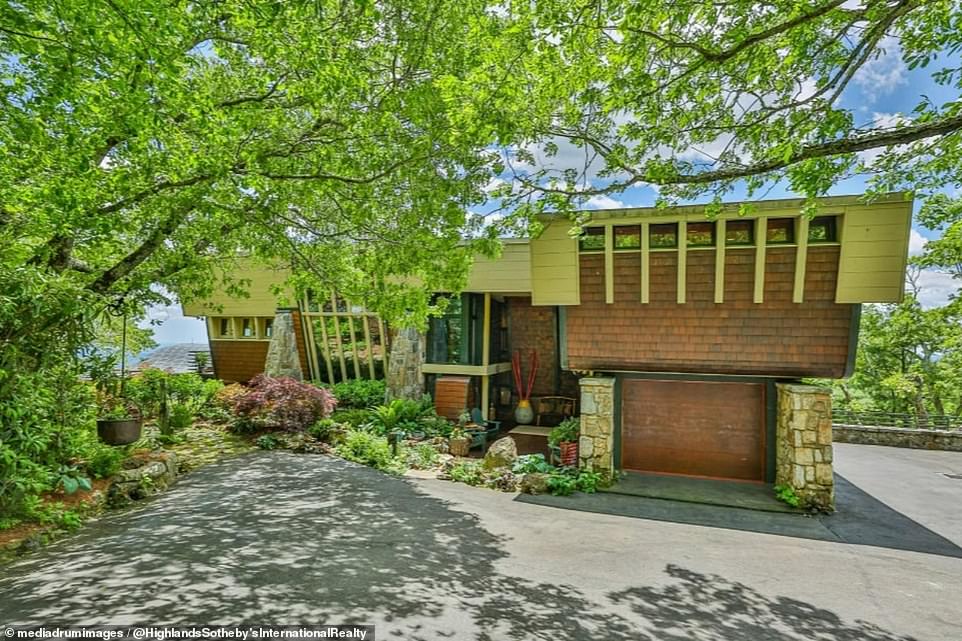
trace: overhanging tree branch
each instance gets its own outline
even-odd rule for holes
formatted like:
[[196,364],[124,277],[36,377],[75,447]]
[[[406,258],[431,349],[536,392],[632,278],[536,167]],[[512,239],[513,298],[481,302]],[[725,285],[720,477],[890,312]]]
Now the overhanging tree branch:
[[88,289],[98,294],[104,294],[118,281],[127,276],[152,255],[163,243],[187,218],[191,211],[193,211],[193,206],[186,206],[171,214],[153,229],[138,247],[122,258],[88,285]]

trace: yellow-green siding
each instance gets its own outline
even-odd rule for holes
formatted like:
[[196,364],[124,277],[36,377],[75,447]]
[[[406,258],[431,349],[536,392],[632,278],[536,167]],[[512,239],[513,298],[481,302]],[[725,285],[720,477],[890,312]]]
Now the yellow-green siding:
[[835,302],[841,303],[898,302],[902,299],[911,225],[912,202],[903,201],[875,205],[847,207],[842,218],[840,262]]
[[465,291],[471,292],[512,293],[529,293],[531,289],[531,265],[529,245],[526,240],[505,242],[500,257],[493,259],[481,256],[477,257],[472,266]]
[[580,303],[580,284],[577,240],[568,234],[572,224],[566,219],[547,223],[540,237],[531,239],[530,244],[531,263],[530,272],[533,305],[576,305]]
[[[208,299],[194,301],[184,304],[183,309],[185,316],[221,316],[238,317],[273,316],[282,299],[287,299],[286,304],[292,306],[297,305],[293,295],[289,290],[279,297],[272,292],[272,288],[282,285],[290,274],[288,269],[271,267],[247,258],[240,258],[232,265],[224,267],[233,281],[250,281],[242,286],[250,295],[246,298],[234,298],[219,286]],[[222,282],[222,271],[218,271],[215,277],[218,284]]]

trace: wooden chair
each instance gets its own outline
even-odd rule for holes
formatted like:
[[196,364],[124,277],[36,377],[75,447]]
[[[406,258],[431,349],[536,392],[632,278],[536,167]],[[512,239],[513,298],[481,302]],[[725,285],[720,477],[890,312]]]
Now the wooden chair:
[[471,413],[472,421],[482,428],[484,436],[484,443],[482,449],[486,449],[487,442],[493,439],[499,434],[501,427],[501,422],[492,420],[484,419],[481,412],[480,408],[472,408]]
[[541,426],[543,421],[548,420],[552,421],[551,426],[556,425],[566,418],[575,416],[577,402],[575,398],[559,396],[545,396],[536,398],[535,412],[536,416],[536,425]]

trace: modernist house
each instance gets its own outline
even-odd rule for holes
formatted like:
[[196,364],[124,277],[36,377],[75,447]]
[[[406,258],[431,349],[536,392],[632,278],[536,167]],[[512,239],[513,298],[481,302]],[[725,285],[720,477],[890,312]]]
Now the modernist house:
[[[581,463],[605,468],[771,482],[792,477],[797,488],[813,487],[831,501],[830,407],[825,393],[795,384],[803,377],[841,378],[852,373],[861,304],[901,300],[913,203],[902,194],[891,194],[864,205],[856,196],[824,198],[814,219],[802,214],[802,200],[776,200],[756,203],[750,214],[740,216],[737,204],[728,205],[715,220],[707,220],[702,206],[595,211],[581,238],[571,238],[569,221],[548,219],[539,238],[506,240],[500,258],[476,260],[466,290],[429,326],[423,368],[428,391],[443,377],[456,376],[469,381],[474,406],[503,418],[511,417],[510,354],[537,350],[540,362],[533,395],[576,399],[582,420]],[[293,304],[303,370],[315,379],[376,375],[388,357],[385,324],[345,300]],[[262,370],[277,302],[269,287],[284,280],[286,273],[252,266],[250,299],[215,296],[216,313],[203,303],[185,306],[185,315],[206,316],[215,371],[221,378],[244,381]],[[353,347],[341,342],[343,336],[354,339]]]

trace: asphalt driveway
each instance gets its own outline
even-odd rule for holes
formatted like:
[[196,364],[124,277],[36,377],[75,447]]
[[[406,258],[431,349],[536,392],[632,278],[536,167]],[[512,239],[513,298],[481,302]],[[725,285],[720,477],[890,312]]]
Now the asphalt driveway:
[[513,496],[445,482],[403,480],[326,457],[260,451],[194,472],[168,493],[130,511],[116,513],[0,572],[0,624],[256,624],[374,623],[379,639],[530,639],[836,641],[950,640],[959,638],[962,622],[957,596],[962,588],[962,560],[953,556],[560,509],[517,501]]

